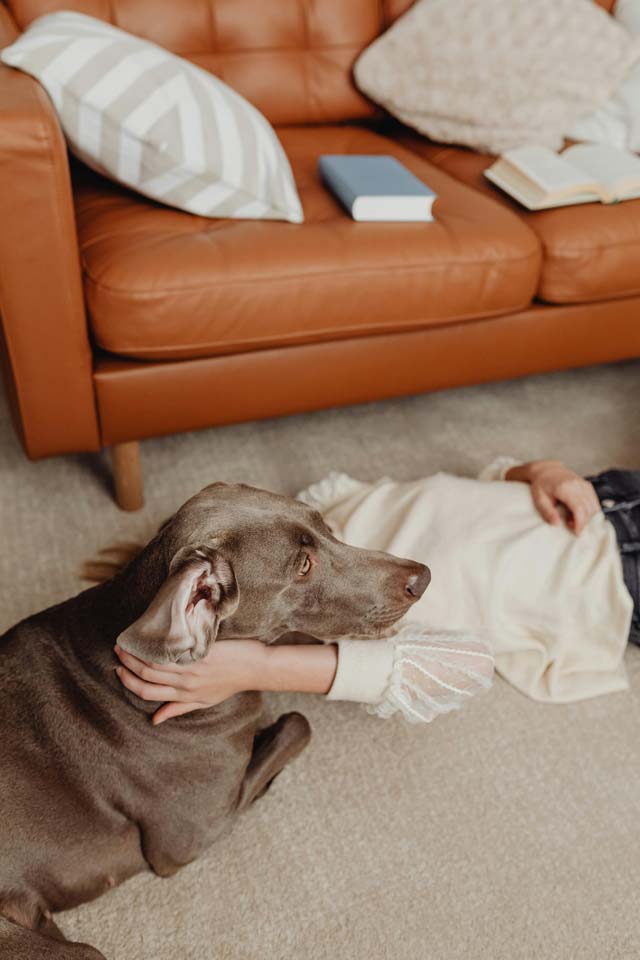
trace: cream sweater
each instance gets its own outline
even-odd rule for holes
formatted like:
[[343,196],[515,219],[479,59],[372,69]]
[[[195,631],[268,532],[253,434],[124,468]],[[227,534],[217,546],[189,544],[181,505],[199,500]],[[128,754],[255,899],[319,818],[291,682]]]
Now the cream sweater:
[[460,706],[466,696],[489,684],[490,671],[480,657],[492,651],[497,671],[523,693],[539,701],[567,702],[628,689],[623,660],[631,620],[632,600],[624,584],[614,529],[601,512],[595,516],[578,538],[565,527],[547,525],[537,513],[527,484],[500,481],[514,461],[501,457],[475,480],[442,474],[402,484],[385,478],[375,483],[363,483],[336,473],[299,494],[300,498],[321,510],[336,536],[356,546],[385,551],[429,564],[432,574],[431,586],[411,610],[409,625],[401,621],[395,636],[381,641],[341,640],[337,672],[328,698],[357,700],[375,705],[371,711],[386,717],[398,709],[411,719],[431,719],[440,710],[427,705],[416,682],[409,697],[402,697],[408,674],[424,682],[424,696],[433,700],[434,678],[442,693],[441,667],[425,668],[424,655],[435,657],[434,639],[451,643],[451,631],[460,632],[466,657],[455,682],[443,684],[457,691],[444,709]]

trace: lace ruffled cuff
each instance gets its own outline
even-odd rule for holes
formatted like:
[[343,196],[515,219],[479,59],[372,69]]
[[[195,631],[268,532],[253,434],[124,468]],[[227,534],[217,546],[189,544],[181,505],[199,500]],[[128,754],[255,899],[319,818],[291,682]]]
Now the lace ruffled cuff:
[[478,637],[463,633],[427,632],[421,625],[408,622],[400,627],[394,635],[383,641],[340,640],[337,673],[327,699],[359,701],[368,704],[368,712],[386,719],[399,711],[409,722],[430,722],[438,715],[461,707],[473,696],[491,686],[494,667],[494,659],[488,646]]
[[380,702],[367,708],[369,712],[386,719],[399,711],[409,722],[430,722],[437,716],[460,708],[475,695],[491,687],[494,670],[494,658],[488,646],[476,636],[455,632],[427,632],[419,626],[407,622],[390,642],[394,647],[394,662],[388,686]]

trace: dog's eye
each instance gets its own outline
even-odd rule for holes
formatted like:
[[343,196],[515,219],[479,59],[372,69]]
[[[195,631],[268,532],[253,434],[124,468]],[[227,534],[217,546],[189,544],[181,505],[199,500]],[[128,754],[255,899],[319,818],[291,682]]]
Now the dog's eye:
[[310,556],[307,554],[305,554],[301,566],[299,567],[298,574],[299,576],[304,577],[308,574],[312,566],[312,562]]

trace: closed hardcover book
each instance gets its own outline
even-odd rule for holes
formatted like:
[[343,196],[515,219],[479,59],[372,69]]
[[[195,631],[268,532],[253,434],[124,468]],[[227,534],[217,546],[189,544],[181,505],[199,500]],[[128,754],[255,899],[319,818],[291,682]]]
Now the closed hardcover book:
[[384,155],[322,155],[319,160],[319,168],[322,179],[356,221],[377,221],[424,222],[433,220],[432,207],[437,195],[393,157]]

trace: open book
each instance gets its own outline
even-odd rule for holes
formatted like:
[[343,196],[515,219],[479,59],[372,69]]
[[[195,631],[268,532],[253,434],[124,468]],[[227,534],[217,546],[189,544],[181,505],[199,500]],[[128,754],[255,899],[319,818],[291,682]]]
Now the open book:
[[505,152],[485,173],[486,177],[526,207],[533,210],[592,202],[612,203],[640,197],[640,157],[626,151],[608,145],[578,144],[565,149],[560,155],[543,146],[525,146]]

